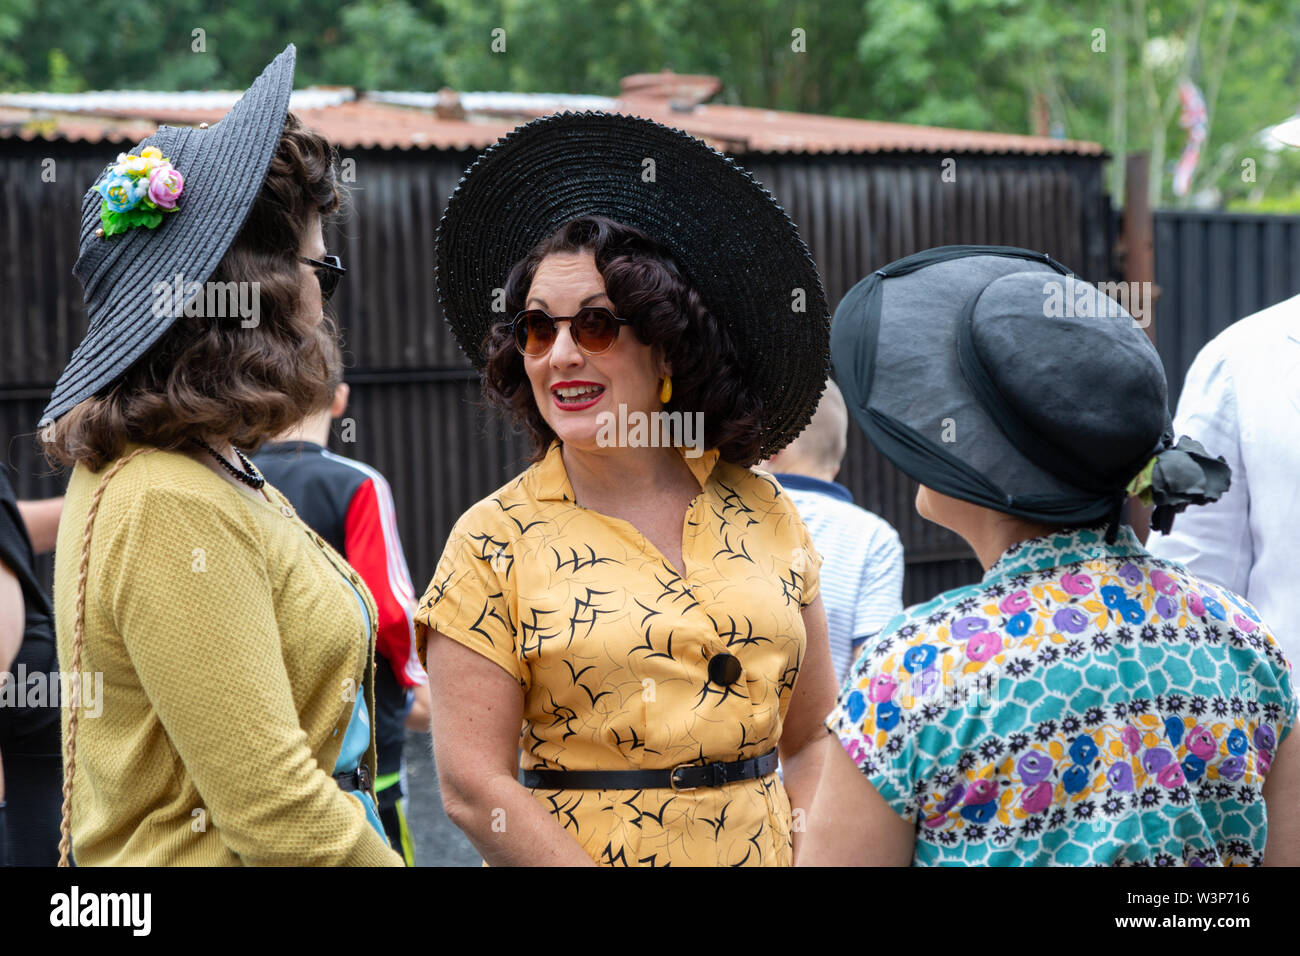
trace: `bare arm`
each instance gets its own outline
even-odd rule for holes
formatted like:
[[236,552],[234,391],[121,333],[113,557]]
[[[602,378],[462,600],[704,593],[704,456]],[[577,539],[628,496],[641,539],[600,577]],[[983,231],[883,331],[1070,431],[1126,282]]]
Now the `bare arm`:
[[810,812],[829,741],[823,722],[834,706],[836,687],[830,657],[826,618],[822,600],[819,596],[801,611],[806,634],[806,649],[783,725],[779,745],[785,787],[795,816],[794,851],[797,861],[803,838],[803,828],[798,825]]
[[444,807],[450,818],[464,833],[491,866],[549,865],[590,866],[595,864],[580,845],[516,779],[517,753],[524,704],[518,681],[496,664],[437,631],[430,632],[427,644],[427,668],[430,680],[433,745]]
[[423,733],[429,733],[431,716],[430,707],[430,691],[428,683],[421,683],[412,688],[413,696],[413,702],[412,707],[405,720],[406,729]]
[[[17,578],[7,566],[0,562],[0,673],[8,672],[11,665],[17,654],[23,640],[25,625],[25,605],[20,583]],[[0,677],[0,684],[4,681],[5,677]]]
[[[22,643],[25,629],[25,605],[20,583],[14,574],[4,563],[0,561],[0,687],[13,678],[9,671]],[[5,793],[2,758],[0,758],[0,803],[4,800]]]
[[799,866],[909,866],[914,858],[915,825],[897,815],[865,777],[832,735],[827,731],[826,736],[830,746],[811,814]]
[[1300,866],[1300,729],[1294,728],[1277,750],[1276,757],[1265,779],[1263,789],[1267,818],[1267,838],[1264,857],[1264,866]]
[[26,501],[18,501],[17,506],[32,544],[33,552],[38,555],[52,551],[56,546],[58,528],[64,503],[63,497]]

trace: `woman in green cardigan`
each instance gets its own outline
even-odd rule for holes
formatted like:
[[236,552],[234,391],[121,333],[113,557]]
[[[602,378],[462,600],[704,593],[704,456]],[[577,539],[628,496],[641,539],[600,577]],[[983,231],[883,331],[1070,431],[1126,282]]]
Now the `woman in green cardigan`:
[[41,431],[50,459],[73,466],[56,553],[55,612],[61,668],[73,677],[64,714],[65,768],[62,855],[74,852],[77,865],[403,865],[384,837],[373,803],[374,743],[369,723],[376,613],[370,593],[346,562],[300,520],[287,500],[261,478],[241,451],[279,433],[319,403],[337,357],[335,332],[322,307],[343,269],[337,259],[326,260],[320,222],[339,208],[330,145],[287,113],[295,51],[289,46],[219,123],[191,130],[166,127],[109,166],[86,198],[77,275],[83,285],[91,327],[56,386]]

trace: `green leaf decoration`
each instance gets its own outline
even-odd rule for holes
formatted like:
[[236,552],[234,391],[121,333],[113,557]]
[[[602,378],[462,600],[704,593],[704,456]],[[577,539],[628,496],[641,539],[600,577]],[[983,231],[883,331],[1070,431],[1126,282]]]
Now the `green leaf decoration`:
[[102,201],[100,215],[105,237],[121,233],[133,228],[140,227],[154,229],[163,222],[164,214],[158,207],[145,208],[143,203],[132,209],[119,212],[110,210],[106,201]]

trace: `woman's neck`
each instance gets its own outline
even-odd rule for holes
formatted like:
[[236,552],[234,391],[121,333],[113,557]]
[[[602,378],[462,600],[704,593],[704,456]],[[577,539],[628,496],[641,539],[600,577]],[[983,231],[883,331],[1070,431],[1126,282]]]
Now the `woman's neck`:
[[982,527],[964,528],[959,532],[975,551],[978,559],[986,572],[991,568],[1012,545],[1051,533],[1052,527],[1010,516],[991,513]]
[[[188,442],[183,448],[184,452],[215,473],[242,493],[263,500],[270,500],[263,490],[253,488],[239,481],[213,457],[212,453],[200,445]],[[225,437],[205,435],[201,438],[208,446],[219,454],[234,468],[243,470],[242,463],[235,454],[233,444]]]
[[617,500],[639,500],[673,487],[687,477],[694,480],[677,449],[669,447],[613,448],[596,452],[586,451],[562,444],[561,453],[565,471],[578,499]]

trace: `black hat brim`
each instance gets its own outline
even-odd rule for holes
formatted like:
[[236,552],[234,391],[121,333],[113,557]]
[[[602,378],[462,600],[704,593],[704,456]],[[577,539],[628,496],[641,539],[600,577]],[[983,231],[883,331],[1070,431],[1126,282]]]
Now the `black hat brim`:
[[[1127,480],[1156,449],[1167,417],[1160,358],[1126,312],[1112,320],[1080,320],[1069,327],[1082,347],[1095,351],[1089,363],[1075,363],[1059,348],[1058,330],[1067,320],[1045,318],[1043,295],[1050,284],[1087,285],[1050,257],[1030,250],[996,246],[949,246],[927,250],[886,265],[851,288],[835,311],[831,340],[837,380],[849,409],[872,443],[901,470],[925,486],[955,498],[1042,523],[1063,526],[1095,522],[1111,514]],[[1019,331],[995,354],[974,357],[992,370],[996,384],[973,370],[969,331],[981,342],[1010,328]],[[988,314],[986,290],[1005,288],[1011,282],[1021,293],[999,303],[1000,315]],[[1108,427],[1114,442],[1096,438],[1098,423]]]
[[769,456],[790,442],[809,422],[828,375],[829,312],[818,271],[795,225],[773,196],[737,163],[684,132],[639,117],[597,112],[566,112],[544,117],[517,128],[479,156],[460,181],[448,203],[437,233],[436,278],[441,308],[463,352],[477,369],[485,365],[484,340],[493,326],[511,318],[493,310],[512,267],[567,222],[586,215],[601,215],[638,229],[666,246],[709,310],[728,329],[745,372],[764,404],[763,456]]
[[137,155],[147,146],[157,146],[184,178],[184,187],[176,208],[156,229],[134,228],[112,236],[99,237],[101,197],[93,184],[83,199],[79,257],[73,270],[82,285],[89,318],[89,328],[59,378],[43,415],[42,425],[57,419],[77,404],[112,384],[170,328],[191,296],[171,300],[169,310],[159,309],[161,283],[173,288],[179,275],[184,285],[207,283],[239,232],[261,188],[283,131],[292,89],[296,51],[292,43],[274,59],[223,119],[205,129],[164,126],[128,151]]

